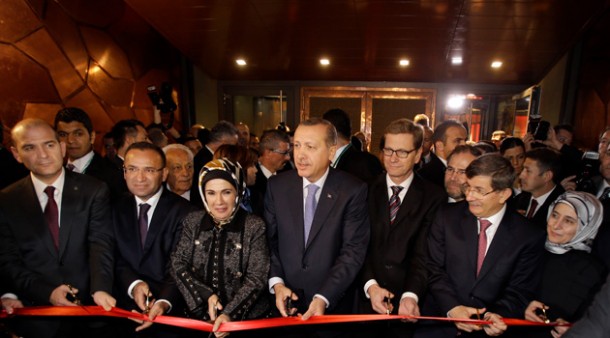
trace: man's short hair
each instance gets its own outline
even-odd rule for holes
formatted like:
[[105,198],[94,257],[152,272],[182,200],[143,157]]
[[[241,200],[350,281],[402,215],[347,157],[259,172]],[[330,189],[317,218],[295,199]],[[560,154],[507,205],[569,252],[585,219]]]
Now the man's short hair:
[[560,130],[564,130],[572,134],[574,133],[574,129],[572,125],[568,124],[559,124],[555,126],[554,125],[554,130],[557,134]]
[[239,130],[232,123],[225,120],[220,120],[210,131],[209,138],[209,142],[218,142],[222,140],[226,136],[239,136]]
[[[190,148],[182,144],[170,144],[166,146],[162,148],[162,149],[165,155],[166,154],[170,151],[175,150],[179,150],[183,151],[188,154],[187,155],[190,162],[194,160],[194,156]],[[197,140],[194,138],[193,138],[193,139]]]
[[541,174],[547,171],[551,171],[553,175],[553,183],[559,183],[559,178],[561,171],[561,158],[559,152],[549,148],[543,147],[545,148],[535,148],[525,153],[525,159],[530,159],[535,161],[539,169]]
[[68,107],[58,111],[55,117],[53,129],[57,130],[58,124],[60,122],[69,123],[74,122],[78,122],[82,124],[87,130],[91,134],[93,130],[93,127],[91,119],[85,111],[79,108],[73,107]]
[[351,122],[349,116],[345,111],[341,109],[336,108],[330,110],[323,114],[322,118],[332,123],[336,130],[338,134],[344,139],[349,140],[351,135]]
[[137,126],[142,126],[140,127],[145,128],[144,124],[141,121],[133,119],[129,119],[127,120],[122,120],[116,123],[113,127],[111,131],[113,137],[115,149],[121,149],[125,144],[127,136],[137,136]]
[[322,125],[326,127],[325,143],[329,148],[337,144],[337,132],[335,128],[332,123],[328,121],[321,118],[314,117],[303,121],[298,125],[302,126],[313,126]]
[[480,156],[471,162],[470,164],[466,169],[466,175],[469,180],[476,176],[486,176],[491,177],[491,183],[492,189],[497,190],[512,189],[516,175],[511,163],[506,159],[497,153],[488,153]]
[[413,120],[415,124],[421,125],[424,126],[429,126],[429,117],[425,114],[416,114]]
[[156,152],[161,158],[162,162],[162,168],[166,167],[166,158],[164,153],[162,149],[155,145],[151,143],[145,142],[138,142],[131,144],[127,149],[125,153],[125,158],[127,158],[128,153],[133,150],[138,150],[142,151],[149,150]]
[[423,127],[406,118],[403,118],[392,121],[384,130],[384,135],[380,144],[380,149],[383,149],[385,142],[385,135],[390,134],[409,134],[413,136],[413,141],[415,149],[421,148],[423,141],[423,136],[424,132]]
[[274,150],[278,148],[281,142],[290,143],[290,139],[288,135],[284,131],[276,129],[270,129],[265,131],[264,131],[260,139],[259,144],[259,153],[263,154],[264,150]]
[[463,125],[459,122],[452,120],[447,120],[438,125],[434,130],[432,138],[433,143],[440,141],[444,143],[446,142],[446,134],[447,130],[451,127],[458,127],[464,129],[464,125]]
[[478,157],[482,155],[482,153],[480,149],[474,146],[465,144],[466,145],[458,145],[447,158],[448,163],[451,159],[453,155],[455,155],[464,153],[468,153],[474,156],[474,157]]

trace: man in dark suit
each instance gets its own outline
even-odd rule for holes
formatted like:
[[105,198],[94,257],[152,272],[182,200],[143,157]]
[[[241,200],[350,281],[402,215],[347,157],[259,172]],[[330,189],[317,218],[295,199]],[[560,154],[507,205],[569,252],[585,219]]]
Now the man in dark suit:
[[4,147],[3,142],[4,141],[3,136],[3,126],[0,122],[0,163],[3,163],[0,166],[0,190],[11,184],[28,175],[29,171],[22,164],[17,162],[11,152],[8,148]]
[[256,166],[257,170],[255,183],[251,188],[252,192],[257,196],[257,194],[264,198],[266,192],[268,179],[272,176],[277,174],[285,165],[290,159],[290,141],[289,137],[284,131],[276,129],[263,131],[259,145],[259,157]]
[[[27,119],[19,122],[12,130],[12,136],[15,146],[11,148],[16,159],[30,170],[31,175],[4,189],[0,195],[0,270],[10,283],[9,288],[18,296],[25,306],[43,305],[66,306],[75,306],[74,300],[77,296],[84,305],[98,304],[109,310],[115,305],[115,300],[111,295],[113,275],[113,234],[108,202],[109,192],[105,184],[94,178],[64,170],[63,163],[65,144],[60,142],[53,128],[43,120]],[[17,333],[26,337],[82,337],[94,334],[87,325],[91,321],[82,321],[69,318],[22,318],[17,323]]]
[[353,175],[366,182],[371,182],[384,171],[378,158],[367,152],[363,152],[353,147],[350,141],[351,133],[351,123],[349,117],[346,112],[340,109],[332,109],[323,114],[323,118],[333,124],[337,131],[337,150],[331,164],[332,167],[345,171]]
[[[555,330],[558,334],[554,335],[554,337],[572,338],[602,338],[607,337],[610,330],[610,278],[608,278],[602,288],[597,294],[584,316],[571,327],[556,327]],[[607,154],[603,156],[609,156]]]
[[536,225],[542,229],[546,229],[548,213],[548,208],[564,191],[563,187],[558,184],[559,174],[561,167],[561,162],[559,153],[549,148],[535,148],[525,153],[523,169],[519,176],[522,192],[514,198],[515,208],[523,215],[530,219]]
[[111,131],[116,151],[116,155],[112,161],[116,169],[122,174],[123,170],[123,163],[126,150],[131,144],[139,142],[150,142],[147,131],[144,125],[141,121],[134,119],[128,119],[126,120],[121,120],[114,125]]
[[[150,143],[142,142],[132,144],[125,154],[125,179],[131,194],[124,196],[114,205],[113,216],[114,229],[117,243],[116,272],[117,298],[120,307],[130,309],[149,310],[149,318],[153,319],[157,316],[168,312],[172,308],[172,314],[181,314],[184,306],[181,294],[170,276],[167,268],[170,255],[179,239],[182,227],[181,223],[186,214],[195,209],[187,200],[163,188],[162,184],[168,175],[165,156],[162,150]],[[147,332],[146,336],[167,336],[178,335],[177,331],[165,326],[159,326]],[[139,331],[150,326],[152,322],[147,322],[135,329]],[[145,303],[147,298],[157,300],[149,304]]]
[[448,196],[448,202],[453,203],[463,201],[465,198],[464,192],[462,188],[466,181],[466,169],[471,162],[479,156],[481,155],[481,151],[476,147],[469,145],[459,145],[451,153],[448,158],[444,179],[445,186],[445,190]]
[[468,137],[467,131],[461,123],[451,120],[443,122],[436,127],[432,136],[432,140],[434,147],[434,152],[430,154],[430,161],[424,165],[418,172],[424,178],[444,189],[444,175],[448,157],[455,148],[459,145],[464,144]]
[[305,321],[312,316],[327,313],[353,313],[354,297],[353,283],[363,263],[369,239],[369,220],[366,205],[367,188],[365,183],[346,173],[328,167],[336,149],[336,131],[328,121],[316,118],[301,122],[296,130],[294,138],[294,156],[297,170],[283,173],[270,179],[265,201],[265,216],[267,221],[271,260],[269,287],[271,292],[275,294],[276,306],[284,317],[294,309],[286,309],[286,301],[290,297]]
[[90,118],[86,112],[78,108],[72,107],[62,109],[55,115],[54,127],[61,141],[66,144],[66,168],[72,171],[92,176],[106,183],[110,189],[113,199],[117,198],[123,193],[127,191],[126,186],[122,177],[117,170],[114,170],[111,163],[93,150],[93,145],[96,135]]
[[[379,176],[370,186],[368,197],[368,208],[371,221],[371,240],[363,271],[363,290],[367,300],[365,308],[368,313],[394,313],[417,316],[420,314],[418,302],[424,295],[427,285],[427,271],[425,266],[426,242],[428,231],[438,207],[447,201],[447,197],[443,190],[415,175],[413,169],[420,159],[423,140],[423,128],[406,119],[400,119],[390,123],[385,129],[384,136],[383,160],[387,173]],[[397,321],[373,325],[376,335],[387,337],[401,337],[410,336],[412,327]],[[385,301],[391,300],[390,305]]]
[[[466,170],[467,182],[465,188],[466,202],[449,204],[439,211],[432,225],[428,241],[430,278],[429,283],[430,292],[438,308],[435,314],[455,318],[468,318],[479,315],[493,324],[483,326],[461,323],[454,325],[463,332],[476,332],[475,336],[486,336],[481,332],[482,328],[487,335],[498,335],[507,329],[501,317],[522,317],[526,306],[533,296],[532,292],[537,286],[536,270],[544,247],[544,232],[538,229],[506,204],[511,195],[515,174],[510,162],[497,154],[485,154],[472,161]],[[450,326],[442,336],[455,337],[455,329]]]

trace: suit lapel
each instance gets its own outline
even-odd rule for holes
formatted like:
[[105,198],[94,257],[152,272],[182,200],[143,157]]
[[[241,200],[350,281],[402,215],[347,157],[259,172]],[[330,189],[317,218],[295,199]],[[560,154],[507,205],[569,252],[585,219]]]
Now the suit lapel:
[[164,189],[155,208],[151,221],[150,221],[146,237],[145,245],[143,249],[144,254],[150,249],[156,238],[163,230],[164,223],[164,219],[169,211],[169,204],[167,198],[168,191]]
[[[293,220],[292,224],[290,225],[296,235],[297,243],[303,251],[305,247],[304,240],[304,204],[303,183],[303,179],[297,175],[296,171],[289,173],[296,178],[289,180],[289,185],[287,186],[286,193],[277,198],[284,198],[293,192],[296,194],[288,203],[290,207],[288,211],[290,215],[289,219]],[[311,239],[311,232],[309,237]]]
[[[305,248],[306,250],[318,234],[333,208],[338,196],[338,193],[334,178],[334,171],[331,169],[326,180],[321,192],[316,208],[311,229],[309,235],[307,244]],[[300,210],[304,209],[302,204]],[[304,227],[303,223],[301,229],[305,228]],[[302,197],[300,201],[304,201]],[[301,195],[303,190],[301,189]],[[300,218],[304,220],[304,217]]]
[[44,211],[41,209],[39,200],[30,177],[28,176],[23,179],[22,189],[23,193],[22,205],[22,210],[31,210],[34,212],[29,212],[23,213],[23,224],[28,224],[35,227],[34,231],[38,233],[42,234],[43,240],[45,246],[53,257],[58,257],[57,250],[56,250],[46,221],[44,217]]
[[370,195],[371,197],[376,199],[376,210],[371,211],[377,213],[378,217],[373,217],[376,215],[371,215],[371,220],[373,221],[372,226],[373,231],[379,234],[382,240],[381,243],[386,243],[390,230],[390,226],[389,219],[390,215],[389,210],[389,206],[388,189],[386,181],[386,176],[382,175],[380,179],[376,181],[375,185],[372,187]]
[[465,213],[460,223],[464,238],[465,243],[466,253],[468,260],[469,271],[466,273],[472,273],[472,276],[476,276],[477,259],[478,251],[478,226],[476,217],[469,212],[467,206],[465,212]]
[[[81,188],[74,178],[72,173],[66,170],[66,172],[62,196],[61,214],[59,236],[59,257],[62,257],[63,253],[64,253],[72,231],[74,216],[79,209],[79,204],[81,200],[78,195],[78,193]],[[87,226],[86,224],[81,226]]]
[[[401,204],[396,217],[395,222],[391,226],[392,229],[403,220],[413,214],[417,212],[422,202],[423,198],[421,183],[417,177],[414,178]],[[389,218],[389,211],[388,212],[388,220]]]

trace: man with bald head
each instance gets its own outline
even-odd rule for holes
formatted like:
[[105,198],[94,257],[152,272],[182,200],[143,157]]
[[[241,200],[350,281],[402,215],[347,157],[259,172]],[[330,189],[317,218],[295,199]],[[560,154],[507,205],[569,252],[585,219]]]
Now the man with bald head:
[[[76,306],[78,299],[83,306],[97,304],[109,311],[115,304],[115,300],[111,295],[113,275],[113,239],[108,187],[102,182],[88,176],[65,170],[62,166],[66,148],[50,125],[40,119],[27,119],[18,123],[12,130],[14,145],[11,149],[15,158],[30,170],[30,175],[0,191],[0,270],[8,281],[10,290],[14,291],[25,306]],[[102,329],[91,330],[87,321],[49,317],[45,318],[18,318],[15,330],[22,337],[77,337],[90,336],[96,332],[103,334]]]

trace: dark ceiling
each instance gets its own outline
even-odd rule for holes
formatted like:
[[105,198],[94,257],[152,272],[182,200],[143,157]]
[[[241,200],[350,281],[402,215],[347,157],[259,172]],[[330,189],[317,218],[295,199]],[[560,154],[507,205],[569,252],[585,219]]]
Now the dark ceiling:
[[[538,82],[569,49],[608,6],[608,1],[531,0],[268,0],[124,0],[200,68],[216,80],[312,80],[357,81],[453,82],[530,85]],[[494,71],[489,65],[495,59],[503,61],[503,67]],[[451,65],[452,56],[461,56],[464,64],[457,66]],[[331,65],[323,68],[319,63],[320,57],[329,57]],[[244,58],[249,64],[241,69],[235,62],[235,58]],[[409,58],[410,66],[401,68],[398,64],[400,58]]]

